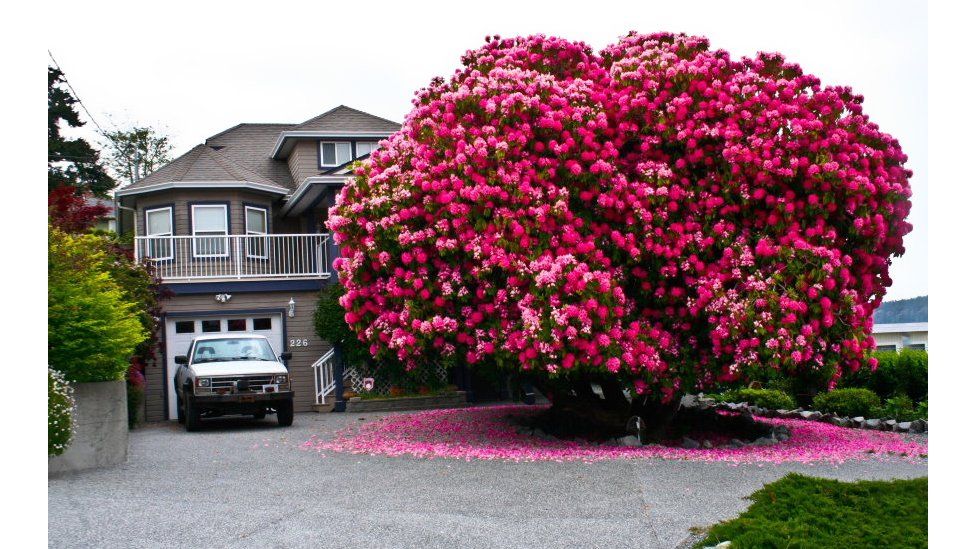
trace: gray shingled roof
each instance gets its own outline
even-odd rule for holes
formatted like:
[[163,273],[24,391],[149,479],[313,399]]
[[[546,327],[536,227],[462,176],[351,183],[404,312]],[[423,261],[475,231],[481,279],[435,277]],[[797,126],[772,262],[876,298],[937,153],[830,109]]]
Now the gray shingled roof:
[[207,145],[201,144],[144,178],[124,188],[135,189],[163,183],[176,182],[230,181],[244,181],[288,189],[280,184],[261,174],[237,163]]
[[292,127],[289,131],[350,131],[367,132],[371,131],[382,132],[397,132],[400,128],[401,124],[342,105],[341,105],[333,109]]
[[124,190],[141,188],[156,184],[177,182],[226,181],[243,181],[281,187],[287,190],[294,190],[302,182],[293,180],[286,161],[273,159],[268,155],[283,131],[364,132],[375,132],[392,133],[400,129],[400,124],[344,105],[335,108],[299,124],[279,123],[241,123],[207,138],[204,144],[198,145],[145,178],[131,185],[125,186]]

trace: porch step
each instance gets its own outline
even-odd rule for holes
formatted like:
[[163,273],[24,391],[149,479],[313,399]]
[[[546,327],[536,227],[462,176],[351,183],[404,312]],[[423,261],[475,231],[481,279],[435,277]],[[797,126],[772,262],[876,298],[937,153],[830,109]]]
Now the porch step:
[[322,413],[333,412],[335,408],[335,396],[328,396],[323,404],[313,404],[313,411]]

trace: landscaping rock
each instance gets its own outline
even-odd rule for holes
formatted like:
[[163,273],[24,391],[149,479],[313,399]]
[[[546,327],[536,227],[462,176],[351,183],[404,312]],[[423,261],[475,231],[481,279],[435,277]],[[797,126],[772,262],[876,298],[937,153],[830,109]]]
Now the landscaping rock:
[[634,447],[638,447],[642,445],[638,437],[631,435],[619,438],[618,441],[621,445],[625,446]]
[[830,417],[830,423],[836,426],[841,427],[851,427],[851,419],[844,417]]
[[747,443],[739,439],[733,439],[728,443],[728,447],[733,448],[741,448],[747,445]]
[[692,408],[697,406],[699,398],[698,395],[688,394],[681,397],[680,406],[684,408]]
[[881,419],[869,419],[864,421],[864,428],[877,430],[881,428],[882,424]]
[[773,445],[778,443],[777,439],[773,437],[762,437],[753,441],[750,445],[757,446],[768,446]]
[[898,422],[892,418],[891,420],[887,420],[882,423],[882,430],[889,431],[894,431],[896,427]]
[[777,409],[776,411],[776,415],[780,417],[785,417],[790,413],[788,410],[782,409]]
[[850,421],[852,421],[852,425],[859,428],[864,428],[865,418],[861,416],[856,416]]
[[701,447],[705,449],[713,449],[713,445],[710,440],[706,440],[701,443]]
[[911,428],[912,422],[899,422],[896,427],[897,432],[909,432]]
[[911,422],[909,433],[927,433],[927,420],[921,419]]
[[713,546],[708,546],[704,548],[706,549],[729,549],[733,546],[732,545],[731,541],[725,541]]
[[700,448],[700,444],[695,440],[685,436],[682,440],[682,448],[689,449],[695,449]]
[[799,414],[801,418],[809,420],[820,420],[823,416],[822,412],[816,411],[801,411]]

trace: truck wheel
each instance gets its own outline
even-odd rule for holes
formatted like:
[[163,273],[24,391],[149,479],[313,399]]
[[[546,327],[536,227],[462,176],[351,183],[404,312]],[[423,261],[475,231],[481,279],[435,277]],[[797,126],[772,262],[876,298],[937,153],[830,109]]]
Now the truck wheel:
[[288,401],[288,402],[280,404],[276,410],[276,413],[279,426],[284,427],[292,426],[294,416],[293,401]]
[[199,430],[200,414],[193,404],[191,399],[184,399],[184,405],[185,425],[186,431],[191,432]]
[[185,424],[185,412],[182,400],[178,395],[176,400],[177,408],[177,419],[179,424]]

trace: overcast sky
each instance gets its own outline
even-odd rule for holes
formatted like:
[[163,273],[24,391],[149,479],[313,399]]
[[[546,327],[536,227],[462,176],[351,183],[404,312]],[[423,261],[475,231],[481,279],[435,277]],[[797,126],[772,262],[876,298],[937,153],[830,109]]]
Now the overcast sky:
[[206,2],[154,4],[119,3],[115,9],[96,10],[89,4],[75,2],[59,8],[66,26],[50,34],[49,47],[82,100],[104,128],[135,123],[157,126],[173,137],[176,156],[221,130],[241,122],[301,122],[340,103],[401,122],[413,95],[435,75],[450,76],[464,51],[480,46],[487,34],[514,35],[540,33],[587,41],[596,51],[632,29],[641,32],[670,31],[706,35],[714,46],[740,57],[760,51],[779,51],[827,84],[849,85],[865,96],[865,112],[885,130],[899,139],[913,169],[914,204],[910,220],[916,227],[906,240],[907,254],[893,261],[893,283],[886,300],[928,294],[927,89],[927,15],[924,1],[842,2],[678,2],[532,3],[527,0],[480,2],[471,11],[454,2],[423,8],[408,2],[368,2],[262,3],[254,10],[237,1],[228,5]]

